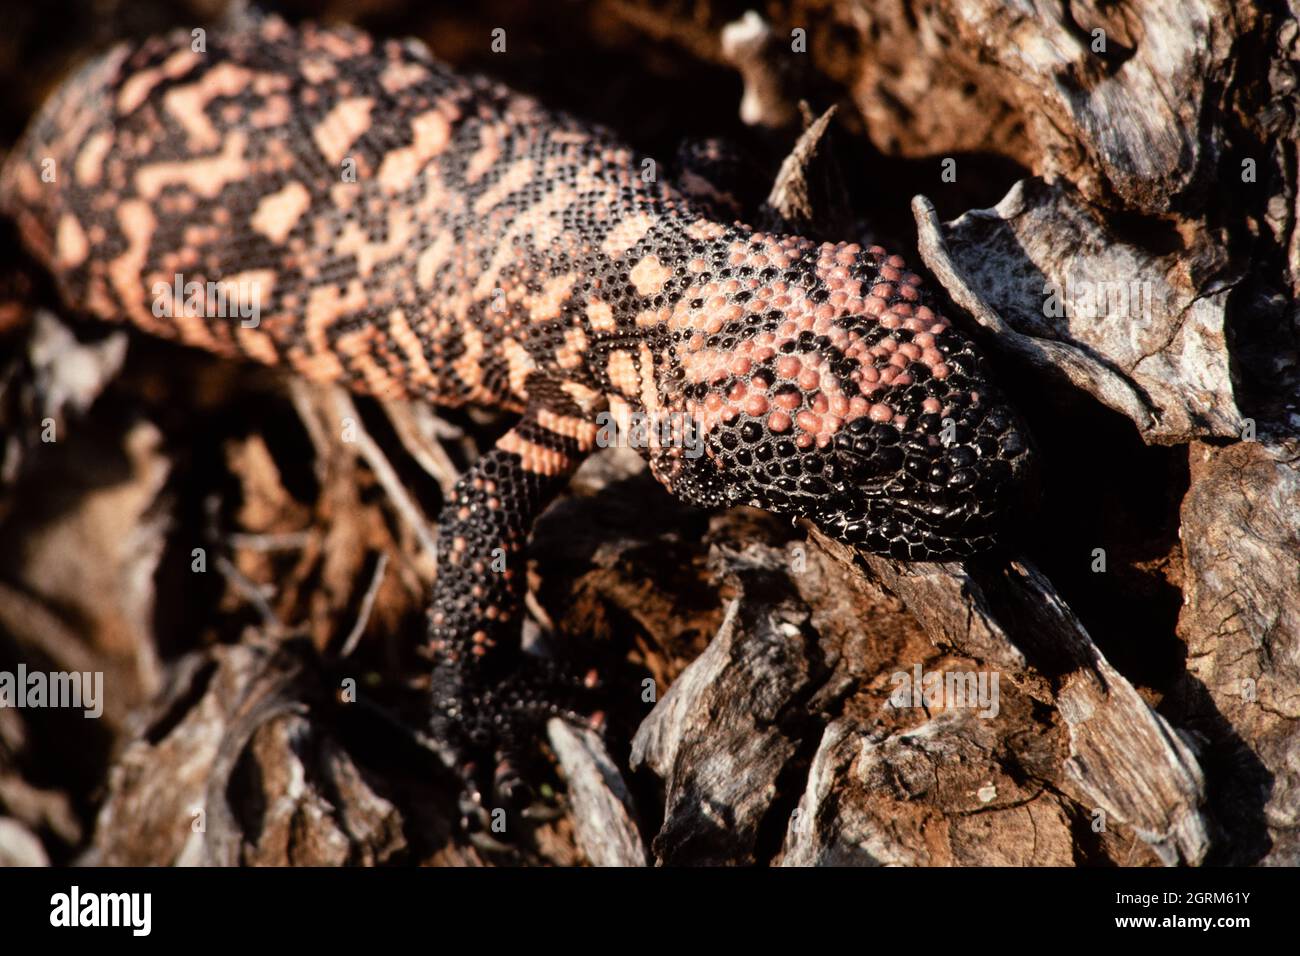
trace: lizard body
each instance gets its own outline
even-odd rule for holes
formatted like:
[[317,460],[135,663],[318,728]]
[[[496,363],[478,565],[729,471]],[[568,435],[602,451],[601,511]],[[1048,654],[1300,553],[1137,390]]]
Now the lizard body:
[[[429,613],[439,734],[466,745],[497,744],[513,723],[554,711],[537,679],[518,676],[522,551],[533,520],[585,454],[602,442],[602,413],[630,429],[641,415],[651,424],[639,449],[667,490],[704,507],[749,504],[809,518],[833,536],[900,560],[942,560],[975,554],[993,544],[998,519],[1013,499],[1029,453],[1018,421],[989,384],[983,360],[965,338],[927,304],[917,276],[884,250],[770,234],[710,218],[708,208],[663,182],[643,178],[641,159],[609,134],[487,80],[456,75],[414,43],[375,39],[351,28],[294,27],[269,16],[233,32],[210,34],[205,52],[193,51],[188,33],[117,47],[68,80],[44,108],[3,169],[0,195],[28,247],[46,264],[69,307],[221,354],[243,357],[370,393],[447,405],[482,404],[520,413],[520,421],[461,479],[440,517],[438,573]],[[195,282],[197,309],[184,307]]]

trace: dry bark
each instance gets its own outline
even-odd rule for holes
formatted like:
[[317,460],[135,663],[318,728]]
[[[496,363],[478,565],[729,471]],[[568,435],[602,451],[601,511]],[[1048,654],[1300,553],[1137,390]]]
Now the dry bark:
[[[538,89],[559,105],[612,122],[631,138],[684,125],[679,100],[592,81],[619,72],[699,92],[691,118],[712,133],[755,126],[750,143],[774,145],[771,194],[754,220],[833,240],[870,236],[917,247],[946,312],[981,339],[1041,444],[1045,489],[1006,554],[964,564],[900,566],[744,508],[709,516],[666,497],[633,454],[598,454],[539,523],[531,553],[529,637],[541,648],[581,644],[606,676],[607,735],[552,723],[540,799],[505,831],[461,825],[456,786],[421,733],[424,664],[414,653],[430,576],[428,517],[455,476],[500,427],[492,418],[356,401],[134,340],[123,366],[122,339],[31,316],[41,283],[23,272],[0,276],[0,410],[7,433],[0,462],[0,661],[105,672],[114,685],[103,724],[0,709],[0,862],[391,864],[1127,865],[1300,863],[1300,308],[1299,28],[1295,0],[1060,2],[1045,0],[800,0],[737,20],[704,3],[600,0],[584,10],[505,24],[538,48],[580,42],[598,53],[588,70],[549,71],[475,53],[476,14],[440,9],[421,23],[435,52]],[[917,673],[998,677],[997,712],[897,693]],[[201,579],[190,570],[194,547],[209,559]],[[67,440],[39,441],[47,417]],[[340,437],[343,418],[360,427],[358,442]],[[794,29],[806,31],[807,53],[791,49]]]

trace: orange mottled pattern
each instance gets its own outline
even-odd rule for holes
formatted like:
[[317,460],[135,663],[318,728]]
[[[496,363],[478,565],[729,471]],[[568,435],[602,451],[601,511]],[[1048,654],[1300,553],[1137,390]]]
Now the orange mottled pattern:
[[517,641],[522,551],[533,518],[616,420],[667,489],[706,507],[743,503],[806,517],[845,541],[903,559],[949,559],[986,550],[1025,470],[1027,444],[1014,414],[1001,402],[978,352],[926,298],[920,277],[884,249],[759,232],[734,219],[742,205],[730,189],[683,171],[680,192],[605,130],[543,106],[490,80],[452,73],[419,44],[250,15],[242,28],[209,33],[205,50],[195,52],[188,32],[112,49],[66,82],[40,113],[0,174],[0,202],[71,308],[221,354],[242,357],[373,394],[450,405],[481,404],[521,413],[520,422],[459,482],[440,519],[438,580],[430,613],[439,733],[462,749],[499,740],[506,725],[559,711],[554,676],[531,678]]

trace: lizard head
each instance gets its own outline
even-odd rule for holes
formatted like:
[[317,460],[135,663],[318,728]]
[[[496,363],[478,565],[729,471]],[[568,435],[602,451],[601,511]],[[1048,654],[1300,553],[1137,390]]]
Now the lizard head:
[[660,480],[682,498],[710,506],[745,504],[809,519],[833,537],[878,553],[909,560],[945,560],[969,556],[992,546],[1002,517],[1015,502],[1029,468],[1030,452],[1023,426],[989,383],[986,364],[968,340],[920,300],[916,275],[903,271],[901,259],[853,246],[821,246],[815,278],[798,287],[790,282],[754,295],[779,308],[739,310],[729,301],[725,307],[733,322],[703,319],[690,334],[676,338],[680,364],[678,406],[700,431],[699,454],[672,451],[650,458]]

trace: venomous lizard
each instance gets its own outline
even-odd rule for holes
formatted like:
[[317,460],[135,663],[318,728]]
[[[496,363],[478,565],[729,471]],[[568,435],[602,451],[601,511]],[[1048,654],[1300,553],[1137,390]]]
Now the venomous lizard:
[[[520,651],[521,552],[535,518],[585,455],[604,442],[603,414],[630,432],[647,422],[639,449],[662,486],[686,501],[711,508],[743,503],[808,519],[838,539],[907,561],[961,558],[988,548],[1025,471],[1029,453],[1019,421],[989,384],[983,360],[966,339],[926,303],[919,277],[883,250],[765,233],[712,216],[709,205],[642,175],[641,159],[607,133],[488,80],[454,74],[417,44],[260,16],[193,49],[189,33],[114,48],[70,79],[48,102],[3,168],[0,194],[26,245],[48,268],[69,308],[225,355],[243,357],[377,395],[449,405],[480,404],[519,413],[519,421],[460,479],[439,518],[437,573],[430,609],[435,731],[455,752],[507,747],[522,727],[558,710],[565,678]],[[175,292],[182,283],[200,283],[199,307],[187,309]]]

